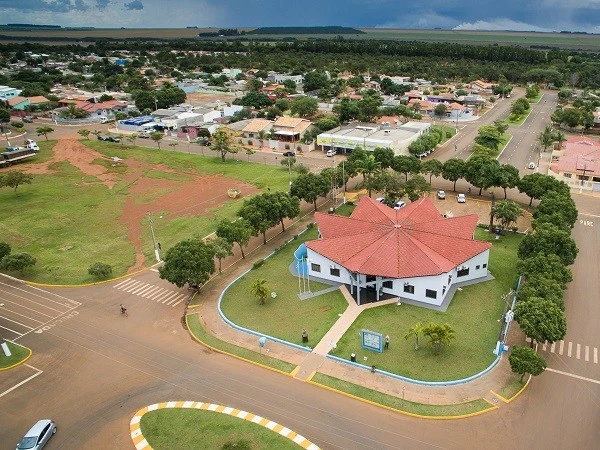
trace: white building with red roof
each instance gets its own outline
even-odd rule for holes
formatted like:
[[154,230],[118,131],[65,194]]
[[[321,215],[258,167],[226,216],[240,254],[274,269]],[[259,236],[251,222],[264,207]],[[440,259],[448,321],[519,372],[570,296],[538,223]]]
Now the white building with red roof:
[[552,162],[549,169],[548,174],[566,183],[572,187],[587,190],[600,191],[600,142],[587,137],[577,136],[568,139],[559,150],[554,150],[552,154]]
[[306,242],[307,271],[309,276],[349,285],[359,305],[366,289],[374,291],[376,301],[384,294],[440,307],[454,284],[480,279],[488,279],[488,264],[490,243],[474,240],[474,232],[478,219],[477,215],[446,218],[440,215],[430,198],[423,198],[397,211],[368,197],[363,197],[349,218],[331,214],[315,213],[320,239]]

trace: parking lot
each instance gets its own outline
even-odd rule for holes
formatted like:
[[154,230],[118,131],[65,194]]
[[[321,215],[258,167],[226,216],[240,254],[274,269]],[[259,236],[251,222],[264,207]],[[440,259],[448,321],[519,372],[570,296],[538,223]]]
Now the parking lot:
[[66,315],[74,313],[74,309],[81,305],[78,302],[11,279],[0,275],[0,331],[5,339],[13,341],[31,332],[42,328]]

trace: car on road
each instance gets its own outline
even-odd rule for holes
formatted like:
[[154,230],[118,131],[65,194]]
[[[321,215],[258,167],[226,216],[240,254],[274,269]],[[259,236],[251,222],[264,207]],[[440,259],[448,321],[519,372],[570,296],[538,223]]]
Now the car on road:
[[394,203],[393,208],[394,210],[398,210],[404,207],[407,204],[403,201],[398,201]]
[[528,169],[535,169],[535,163],[533,162],[529,162],[528,167]]
[[458,203],[466,203],[466,198],[465,194],[459,193],[461,194],[457,194],[456,198]]
[[53,420],[45,419],[37,422],[25,435],[16,447],[16,450],[39,450],[43,448],[51,437],[57,432],[57,428]]
[[283,156],[286,157],[294,157],[296,155],[294,151],[287,151],[283,153]]
[[25,116],[23,117],[22,118],[22,122],[27,123],[33,123],[33,118],[30,116]]
[[327,151],[326,155],[327,157],[331,157],[335,156],[337,152],[335,151],[337,150],[333,150],[331,149]]
[[447,198],[444,190],[439,190],[437,193],[437,198],[442,200]]

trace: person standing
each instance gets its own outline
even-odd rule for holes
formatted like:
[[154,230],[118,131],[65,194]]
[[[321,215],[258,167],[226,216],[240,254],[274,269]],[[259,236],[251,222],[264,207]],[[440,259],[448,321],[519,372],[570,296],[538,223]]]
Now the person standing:
[[390,338],[388,334],[387,336],[386,334],[384,344],[384,349],[388,349],[389,347]]

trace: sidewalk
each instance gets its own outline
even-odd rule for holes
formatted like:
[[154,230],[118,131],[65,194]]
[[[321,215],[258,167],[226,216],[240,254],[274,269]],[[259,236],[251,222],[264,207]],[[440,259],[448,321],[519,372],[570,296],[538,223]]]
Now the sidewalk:
[[[282,360],[298,366],[292,373],[299,380],[309,380],[315,371],[324,374],[410,401],[427,404],[440,405],[456,404],[484,398],[493,405],[501,405],[493,391],[498,392],[514,378],[506,356],[488,373],[472,381],[458,385],[444,386],[431,386],[408,382],[378,373],[371,373],[369,368],[363,368],[325,357],[327,353],[353,323],[363,309],[382,305],[372,303],[358,307],[346,289],[343,285],[342,289],[349,306],[327,333],[320,342],[316,343],[310,352],[268,340],[263,350],[271,357]],[[271,237],[267,245],[262,245],[249,252],[245,260],[235,263],[203,287],[200,306],[190,308],[187,314],[198,314],[202,323],[207,331],[222,340],[253,351],[259,352],[258,337],[238,330],[225,323],[219,315],[217,307],[219,295],[228,284],[246,271],[253,262],[268,255],[271,251],[302,230],[313,219],[311,214],[297,222],[284,233]],[[329,207],[326,203],[321,209]],[[393,299],[387,302],[397,301]]]

